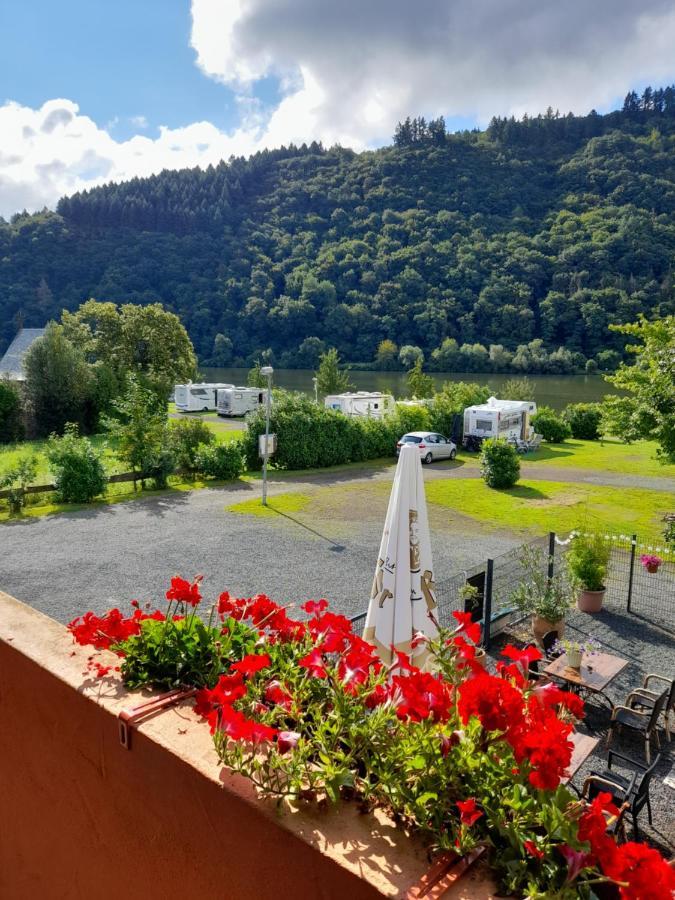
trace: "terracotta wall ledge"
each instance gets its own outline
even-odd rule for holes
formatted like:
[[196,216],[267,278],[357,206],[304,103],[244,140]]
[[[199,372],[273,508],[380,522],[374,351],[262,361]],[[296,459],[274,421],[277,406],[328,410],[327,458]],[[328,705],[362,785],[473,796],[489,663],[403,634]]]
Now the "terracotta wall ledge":
[[[296,900],[404,898],[429,868],[426,853],[417,842],[408,838],[380,811],[364,817],[349,803],[325,811],[309,808],[283,813],[256,798],[249,782],[224,770],[218,762],[208,729],[194,713],[188,701],[134,727],[131,751],[119,743],[117,716],[121,710],[147,699],[151,694],[127,691],[116,676],[94,681],[87,673],[88,650],[74,645],[65,627],[0,591],[0,896],[4,900],[99,899],[264,900],[288,896]],[[481,870],[472,871],[444,895],[449,900],[488,900],[496,896]],[[113,654],[100,654],[100,662],[118,663]]]

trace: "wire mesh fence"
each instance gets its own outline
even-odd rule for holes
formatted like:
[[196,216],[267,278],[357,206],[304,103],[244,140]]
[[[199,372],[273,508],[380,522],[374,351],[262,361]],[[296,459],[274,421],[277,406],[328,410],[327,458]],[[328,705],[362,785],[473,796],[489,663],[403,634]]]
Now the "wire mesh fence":
[[[532,562],[541,567],[541,574],[549,578],[557,574],[566,575],[566,555],[571,543],[571,535],[565,538],[550,533],[439,581],[434,585],[438,608],[436,614],[441,626],[453,625],[453,611],[471,611],[475,621],[480,621],[483,627],[483,644],[487,649],[495,636],[526,616],[513,601],[515,590],[530,579]],[[642,618],[675,635],[675,547],[649,545],[639,542],[636,536],[605,534],[604,538],[611,546],[606,582],[605,606],[614,611],[628,613]],[[365,611],[352,619],[356,631],[362,628],[366,617]],[[645,557],[656,557],[660,562],[648,566]]]

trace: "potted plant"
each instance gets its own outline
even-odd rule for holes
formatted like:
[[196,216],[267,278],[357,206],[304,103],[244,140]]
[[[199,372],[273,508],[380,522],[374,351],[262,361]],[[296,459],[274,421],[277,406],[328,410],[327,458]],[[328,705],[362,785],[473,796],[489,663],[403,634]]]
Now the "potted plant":
[[640,561],[647,572],[653,574],[657,572],[663,562],[662,558],[657,555],[647,554],[640,555]]
[[600,652],[600,645],[598,641],[592,637],[586,640],[559,639],[553,646],[553,651],[560,655],[565,654],[569,668],[580,670],[584,656],[591,655]]
[[573,605],[573,594],[569,584],[562,573],[555,573],[549,579],[547,561],[542,548],[526,547],[520,555],[520,562],[524,576],[510,596],[510,600],[519,610],[532,614],[532,629],[537,642],[541,645],[545,634],[554,630],[560,639],[564,632],[564,618],[567,610]]
[[570,579],[577,587],[577,606],[581,611],[593,613],[601,611],[606,589],[605,583],[612,545],[603,535],[597,533],[575,532],[572,538],[570,548],[567,554],[567,563]]

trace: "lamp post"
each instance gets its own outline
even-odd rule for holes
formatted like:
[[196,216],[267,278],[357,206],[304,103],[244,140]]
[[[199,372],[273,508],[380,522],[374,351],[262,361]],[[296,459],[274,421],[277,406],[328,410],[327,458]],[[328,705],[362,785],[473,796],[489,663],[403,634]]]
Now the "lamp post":
[[269,366],[265,366],[260,368],[260,373],[267,378],[266,416],[265,441],[263,459],[263,476],[262,499],[262,504],[267,506],[267,472],[269,453],[269,440],[270,418],[271,396],[271,387],[273,371],[273,367]]
[[318,406],[318,378],[313,376],[312,380],[314,388],[314,394],[315,402]]

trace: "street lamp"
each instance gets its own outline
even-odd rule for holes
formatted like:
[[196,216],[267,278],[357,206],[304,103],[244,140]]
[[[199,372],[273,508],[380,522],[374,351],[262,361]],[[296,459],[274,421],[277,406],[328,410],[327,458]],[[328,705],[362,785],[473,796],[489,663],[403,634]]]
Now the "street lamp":
[[269,440],[270,418],[271,396],[271,387],[273,371],[273,367],[269,366],[265,366],[260,368],[260,374],[267,378],[266,416],[265,437],[265,441],[263,459],[263,475],[262,504],[267,506],[267,472],[269,453]]

